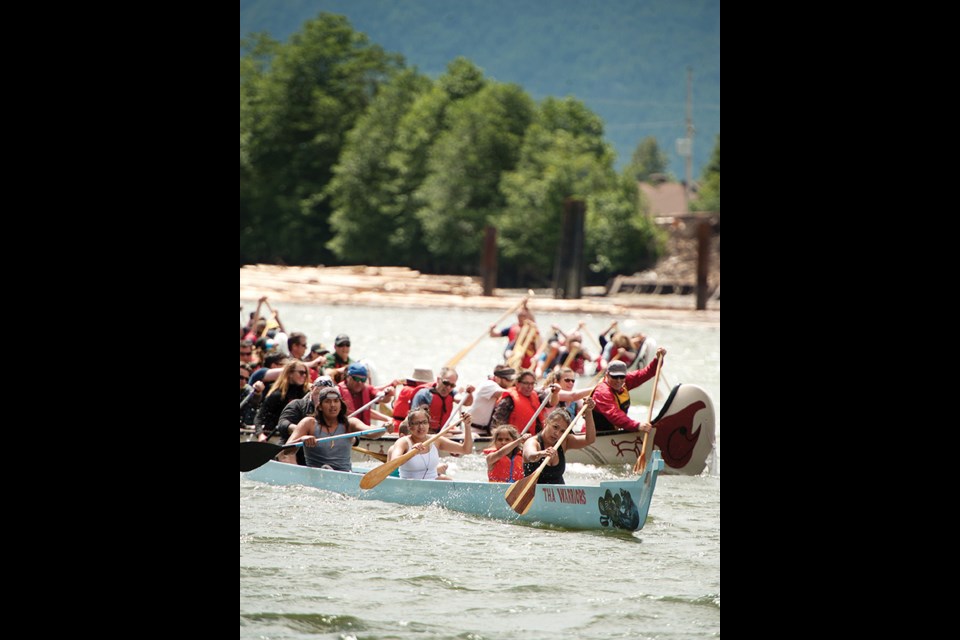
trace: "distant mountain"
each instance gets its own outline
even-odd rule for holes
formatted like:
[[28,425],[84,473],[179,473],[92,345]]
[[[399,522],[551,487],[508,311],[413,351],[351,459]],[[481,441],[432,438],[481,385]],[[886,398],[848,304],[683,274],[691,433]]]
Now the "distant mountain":
[[620,169],[626,164],[639,141],[652,134],[670,160],[670,169],[677,179],[685,178],[684,160],[677,152],[676,140],[685,136],[685,108],[688,67],[692,69],[693,123],[695,127],[693,177],[698,180],[710,157],[720,125],[720,0],[429,0],[240,0],[240,35],[263,30],[282,41],[322,11],[345,15],[354,27],[389,52],[402,53],[409,65],[434,78],[444,72],[446,64],[459,55],[467,57],[495,81],[519,83],[534,99],[572,95],[604,119],[606,136],[617,152]]

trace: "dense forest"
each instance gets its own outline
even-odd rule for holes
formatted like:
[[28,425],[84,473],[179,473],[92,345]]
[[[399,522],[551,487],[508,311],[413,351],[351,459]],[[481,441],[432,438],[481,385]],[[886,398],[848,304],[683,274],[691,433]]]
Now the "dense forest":
[[622,169],[641,140],[652,135],[667,155],[668,171],[677,179],[684,179],[684,159],[677,153],[676,140],[686,135],[687,68],[692,69],[692,116],[695,133],[693,148],[693,176],[698,178],[709,161],[720,126],[720,0],[453,0],[240,0],[240,35],[262,30],[281,42],[322,11],[346,16],[352,25],[386,50],[402,54],[408,64],[434,79],[444,72],[448,63],[460,55],[474,62],[489,78],[520,85],[534,99],[571,96],[581,101],[604,121],[605,137],[616,153],[615,166]]
[[[640,141],[625,171],[615,172],[615,153],[604,135],[604,119],[575,97],[534,99],[521,85],[496,81],[465,56],[452,57],[440,75],[428,75],[354,28],[345,16],[323,13],[306,22],[283,43],[263,33],[241,40],[240,125],[240,262],[403,264],[431,272],[477,273],[483,226],[492,225],[499,229],[500,286],[541,286],[549,283],[559,239],[559,221],[565,197],[578,197],[586,202],[588,282],[601,282],[614,273],[631,272],[651,265],[663,245],[637,198],[635,178],[651,168],[665,169],[666,157],[652,136]],[[716,146],[717,208],[719,204],[719,139]]]

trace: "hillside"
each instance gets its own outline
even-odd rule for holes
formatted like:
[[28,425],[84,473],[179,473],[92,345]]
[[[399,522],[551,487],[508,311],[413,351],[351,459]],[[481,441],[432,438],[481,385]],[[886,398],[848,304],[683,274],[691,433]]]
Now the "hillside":
[[497,81],[518,83],[536,100],[549,96],[575,96],[605,120],[606,137],[618,155],[617,167],[625,165],[639,141],[652,134],[670,160],[670,170],[678,180],[684,177],[684,161],[676,152],[675,139],[685,136],[686,69],[693,68],[694,176],[696,180],[709,160],[720,126],[720,0],[598,0],[588,3],[568,0],[240,0],[240,35],[263,30],[282,41],[321,11],[345,15],[355,28],[388,51],[403,54],[408,64],[435,78],[458,54],[467,57]]

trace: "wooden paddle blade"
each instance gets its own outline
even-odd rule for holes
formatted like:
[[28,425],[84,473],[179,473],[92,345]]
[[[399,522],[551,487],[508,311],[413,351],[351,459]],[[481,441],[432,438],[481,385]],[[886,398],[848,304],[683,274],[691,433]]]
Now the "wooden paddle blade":
[[520,515],[525,515],[530,509],[536,494],[536,487],[538,479],[548,460],[544,461],[533,474],[515,482],[508,489],[505,495],[505,499],[507,503],[514,511]]
[[386,462],[387,458],[387,454],[379,453],[357,446],[353,446],[352,449],[357,452],[371,457],[376,459],[382,462]]
[[[398,458],[393,461],[384,463],[370,470],[364,475],[359,484],[360,488],[366,490],[371,489],[379,484],[395,470],[401,466],[406,461]],[[398,462],[400,464],[393,464]]]
[[240,443],[240,472],[250,471],[264,464],[275,457],[283,449],[278,445],[266,442],[249,441]]

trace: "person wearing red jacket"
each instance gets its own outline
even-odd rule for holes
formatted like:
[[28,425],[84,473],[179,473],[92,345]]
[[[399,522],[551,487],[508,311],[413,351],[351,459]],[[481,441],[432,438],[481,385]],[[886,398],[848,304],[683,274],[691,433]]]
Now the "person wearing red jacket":
[[612,361],[605,372],[604,380],[598,384],[592,396],[596,404],[593,410],[594,420],[598,431],[618,429],[631,432],[640,431],[648,432],[652,426],[649,422],[641,423],[629,417],[627,412],[630,406],[629,390],[637,387],[655,376],[657,362],[667,351],[661,346],[657,351],[657,356],[644,369],[627,373],[627,364],[621,361]]

